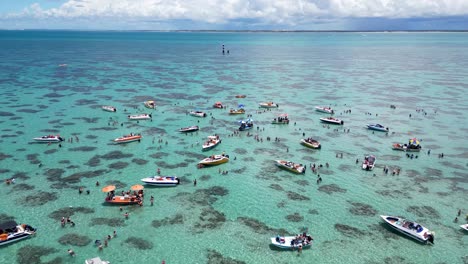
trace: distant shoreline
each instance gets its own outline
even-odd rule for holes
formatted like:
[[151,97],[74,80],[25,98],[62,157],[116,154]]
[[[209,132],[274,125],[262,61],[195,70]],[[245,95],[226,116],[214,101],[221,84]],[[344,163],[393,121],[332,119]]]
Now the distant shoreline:
[[468,28],[467,30],[182,30],[116,30],[103,30],[95,29],[97,30],[85,29],[82,30],[78,29],[0,29],[0,31],[53,31],[86,32],[158,32],[162,33],[167,32],[189,32],[198,33],[196,32],[205,33],[464,33],[468,32]]

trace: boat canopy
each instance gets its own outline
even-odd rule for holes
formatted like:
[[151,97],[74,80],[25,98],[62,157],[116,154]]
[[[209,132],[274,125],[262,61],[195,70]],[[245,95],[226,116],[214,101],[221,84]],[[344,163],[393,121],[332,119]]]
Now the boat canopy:
[[8,221],[5,222],[1,223],[0,224],[0,233],[12,231],[16,230],[17,225],[16,221],[12,220]]

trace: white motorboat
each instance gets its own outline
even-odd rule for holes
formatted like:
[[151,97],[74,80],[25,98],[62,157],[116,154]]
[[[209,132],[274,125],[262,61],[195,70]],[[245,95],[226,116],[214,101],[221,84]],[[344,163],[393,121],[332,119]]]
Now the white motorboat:
[[0,223],[0,246],[16,242],[17,241],[25,239],[35,234],[36,230],[36,229],[28,225],[24,224],[19,225],[15,221],[11,220],[10,221],[6,221],[2,223]]
[[276,247],[283,249],[297,249],[301,247],[304,248],[310,248],[312,244],[313,239],[310,235],[304,234],[297,236],[280,236],[272,237],[271,240],[271,244]]
[[117,138],[113,140],[116,144],[127,143],[136,141],[140,141],[142,137],[141,135],[137,134],[130,133],[132,134],[122,136],[122,137]]
[[363,170],[367,170],[369,171],[374,169],[376,159],[374,155],[367,155],[367,157],[366,155],[362,164],[362,168]]
[[344,123],[343,121],[337,118],[331,117],[323,117],[325,118],[320,118],[321,121],[327,123],[341,125],[345,124]]
[[110,264],[110,262],[108,261],[101,260],[100,257],[96,257],[94,258],[85,260],[85,264]]
[[295,163],[290,161],[282,160],[277,160],[275,161],[276,166],[287,170],[294,173],[300,174],[304,174],[306,170],[306,167],[302,164]]
[[221,138],[220,140],[219,136],[208,136],[208,140],[207,141],[203,143],[202,148],[203,151],[205,151],[209,150],[213,148],[219,144],[221,143]]
[[388,132],[389,130],[387,126],[387,128],[380,124],[368,124],[367,127],[368,129],[378,131],[384,132]]
[[179,179],[175,176],[151,176],[153,177],[149,177],[141,179],[141,181],[149,185],[159,186],[170,187],[178,185],[180,183]]
[[225,163],[229,161],[229,155],[225,155],[224,154],[220,155],[213,155],[204,159],[199,162],[199,164],[203,165],[207,165],[209,166],[213,165],[217,165]]
[[199,117],[205,117],[208,115],[204,112],[200,111],[191,111],[188,113],[192,116]]
[[191,126],[189,127],[181,128],[177,131],[185,133],[192,132],[199,130],[199,126]]
[[460,227],[466,231],[468,231],[468,224],[463,224],[465,225],[460,225]]
[[138,114],[134,115],[128,115],[128,119],[133,120],[147,120],[152,118],[152,115],[150,114]]
[[328,107],[326,107],[316,106],[315,109],[316,111],[330,114],[334,114],[334,110],[332,108]]
[[65,140],[59,135],[45,135],[47,136],[37,137],[32,139],[36,141],[36,142],[49,143],[57,143]]
[[391,216],[381,215],[381,218],[395,230],[404,234],[423,243],[434,243],[434,233],[423,226],[415,222],[411,221],[395,216]]
[[315,149],[320,149],[321,147],[321,146],[320,142],[311,138],[307,138],[305,139],[301,139],[301,144],[307,147]]
[[112,112],[116,112],[117,110],[115,107],[111,106],[102,106],[101,108],[105,111]]
[[272,102],[262,102],[264,103],[259,103],[259,107],[262,108],[277,108],[280,106],[276,103]]
[[155,101],[149,100],[151,101],[145,101],[144,104],[145,107],[151,109],[155,109],[156,107]]

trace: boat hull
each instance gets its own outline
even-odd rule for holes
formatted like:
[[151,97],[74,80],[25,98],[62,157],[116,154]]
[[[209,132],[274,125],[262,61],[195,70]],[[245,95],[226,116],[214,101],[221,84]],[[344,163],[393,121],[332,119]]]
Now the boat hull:
[[271,240],[271,245],[281,249],[292,250],[298,249],[299,245],[301,245],[303,249],[310,248],[312,244],[312,242],[305,242],[300,241],[299,243],[291,245],[291,242],[296,238],[293,236],[286,236],[280,238],[278,242],[277,237],[272,237]]
[[388,129],[384,127],[379,127],[371,125],[367,125],[367,128],[370,130],[382,132],[388,132]]
[[105,199],[105,203],[109,204],[120,205],[131,205],[138,204],[138,199],[135,198],[137,197],[132,196],[128,197],[120,196],[115,196],[111,199]]
[[207,166],[212,166],[219,165],[225,163],[226,163],[229,161],[229,157],[227,156],[215,155],[214,159],[209,157],[204,159],[199,162],[199,164]]
[[287,161],[277,160],[275,164],[280,168],[294,173],[297,174],[304,174],[305,172],[305,167],[300,164],[292,163],[292,167],[285,165],[289,162]]
[[315,149],[319,149],[321,148],[321,144],[317,142],[318,143],[312,143],[305,141],[307,140],[302,139],[301,142],[302,145],[307,147],[310,148]]
[[344,121],[337,119],[336,119],[320,118],[321,121],[325,123],[337,125],[343,125],[344,123]]
[[166,187],[173,187],[177,186],[180,182],[178,178],[174,176],[156,176],[154,177],[150,177],[141,179],[141,181],[145,183],[146,184],[155,186]]
[[145,115],[129,115],[128,118],[130,120],[147,120],[152,119],[152,115],[148,114],[143,114]]
[[118,110],[114,107],[110,106],[102,106],[102,108],[104,111],[111,112],[115,112]]
[[202,146],[202,151],[206,151],[210,150],[214,148],[221,143],[221,140],[219,139],[217,139],[213,142],[209,143],[205,142]]
[[118,138],[114,139],[114,143],[117,144],[121,144],[133,142],[138,141],[140,142],[142,137],[140,136],[135,136],[131,137],[123,138]]
[[34,141],[40,143],[58,143],[63,141],[65,140],[61,137],[57,136],[55,137],[41,137],[33,138]]
[[197,126],[190,126],[192,127],[188,127],[179,129],[179,132],[185,133],[194,132],[199,130],[199,127]]
[[29,233],[25,233],[14,237],[7,240],[0,241],[0,246],[2,246],[13,243],[26,239],[30,238],[33,234]]
[[260,103],[259,106],[261,108],[278,108],[279,106],[278,104],[272,103]]
[[144,106],[147,108],[151,109],[155,109],[156,107],[155,102],[153,101],[146,101],[145,103],[144,101]]
[[191,112],[189,113],[191,116],[200,117],[206,117],[207,115],[206,113],[202,112]]
[[430,242],[433,243],[433,233],[426,228],[416,223],[411,222],[412,224],[416,224],[420,229],[419,232],[418,232],[414,230],[413,231],[400,225],[399,224],[406,221],[409,223],[410,221],[398,217],[381,215],[381,217],[385,223],[386,223],[394,230],[422,243],[426,243]]
[[463,224],[465,225],[460,225],[460,226],[463,230],[468,231],[468,224]]
[[334,114],[334,110],[328,108],[320,107],[315,107],[315,110],[318,112],[332,114]]

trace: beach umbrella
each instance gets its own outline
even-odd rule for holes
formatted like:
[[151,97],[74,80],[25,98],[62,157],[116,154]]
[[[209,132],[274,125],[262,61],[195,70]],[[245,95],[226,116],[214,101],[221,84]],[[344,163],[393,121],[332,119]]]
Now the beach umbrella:
[[117,188],[116,187],[115,185],[111,185],[107,186],[103,188],[102,187],[102,192],[107,192],[105,193],[113,191]]
[[139,184],[131,186],[131,190],[137,191],[145,189],[144,188],[144,186]]
[[245,105],[243,104],[239,104],[238,107],[241,108],[245,107]]

